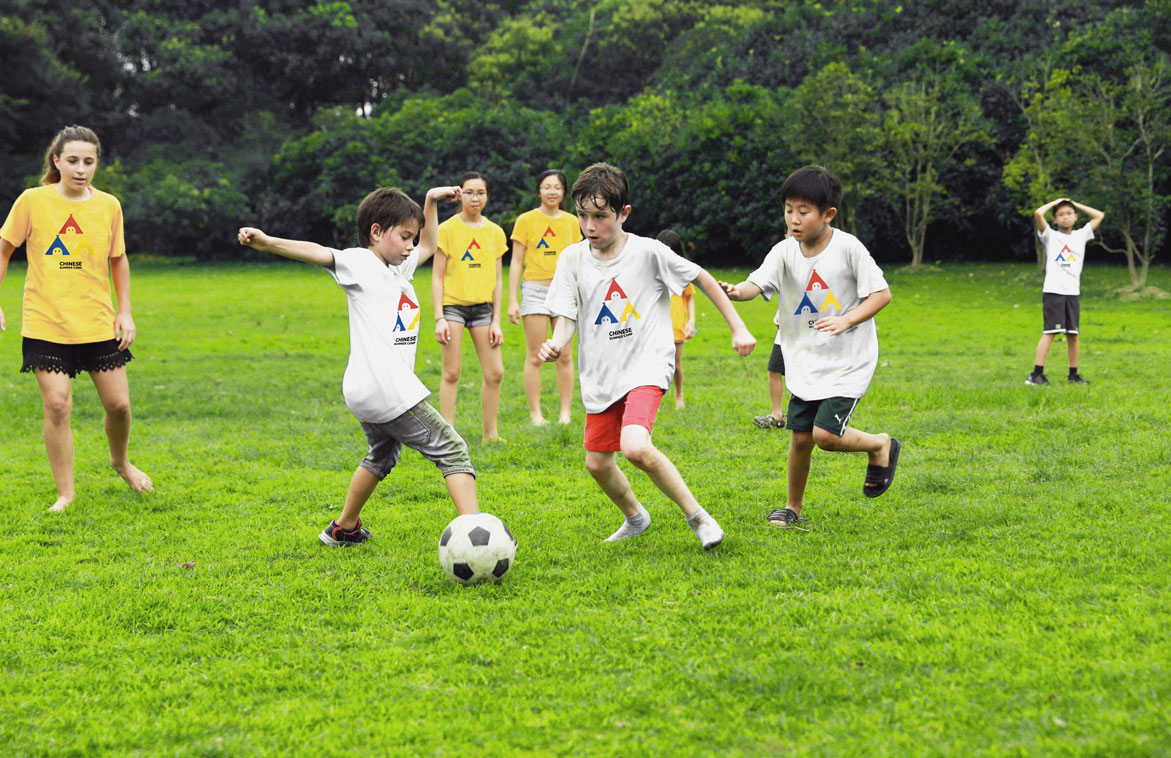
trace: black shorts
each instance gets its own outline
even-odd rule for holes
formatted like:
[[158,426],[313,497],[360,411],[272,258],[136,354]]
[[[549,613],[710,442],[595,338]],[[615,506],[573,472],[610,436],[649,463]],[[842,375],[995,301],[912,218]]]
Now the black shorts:
[[1043,292],[1043,333],[1058,333],[1079,334],[1080,300],[1079,295],[1066,295]]
[[128,349],[118,350],[119,340],[113,339],[99,342],[72,344],[65,344],[25,337],[22,344],[23,360],[21,373],[42,371],[67,374],[71,378],[82,372],[97,372],[117,369],[126,365],[134,357]]
[[834,397],[811,401],[806,401],[792,394],[789,402],[786,426],[791,431],[813,432],[814,425],[841,437],[844,433],[850,418],[859,400],[858,398]]
[[768,362],[767,371],[785,376],[785,367],[784,358],[780,346],[774,343],[772,349]]

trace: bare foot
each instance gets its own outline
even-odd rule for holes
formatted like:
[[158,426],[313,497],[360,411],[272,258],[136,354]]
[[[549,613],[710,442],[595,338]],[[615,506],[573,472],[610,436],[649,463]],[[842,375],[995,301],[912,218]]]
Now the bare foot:
[[564,414],[559,417],[559,423],[563,425],[567,425],[571,423],[571,416],[568,414]]
[[482,442],[486,443],[499,444],[504,444],[505,440],[498,435],[499,434],[489,435],[485,434],[482,438]]
[[52,513],[62,513],[70,506],[74,499],[74,496],[67,497],[60,494],[55,503],[47,510]]
[[125,481],[132,491],[140,493],[153,491],[153,484],[149,476],[128,462],[120,466],[111,464],[114,469]]
[[675,400],[675,409],[678,410],[685,408],[685,403],[683,397],[677,397]]
[[538,426],[542,426],[548,423],[541,415],[530,416],[530,421],[533,425]]
[[869,463],[885,467],[889,464],[889,459],[891,447],[891,439],[890,435],[886,433],[875,435],[883,438],[884,444],[883,448],[878,453],[868,453],[868,461]]

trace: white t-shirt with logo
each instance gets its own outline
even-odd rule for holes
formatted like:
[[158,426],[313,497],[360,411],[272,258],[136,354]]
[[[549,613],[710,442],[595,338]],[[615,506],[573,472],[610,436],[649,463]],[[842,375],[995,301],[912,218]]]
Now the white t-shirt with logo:
[[623,248],[613,260],[598,260],[590,251],[588,240],[567,246],[560,255],[545,305],[556,315],[576,320],[581,397],[587,413],[600,413],[638,386],[656,386],[666,390],[674,372],[674,338],[670,314],[670,295],[677,295],[700,274],[700,266],[678,255],[656,240],[629,234]]
[[366,248],[350,248],[342,251],[333,250],[334,266],[329,272],[347,294],[350,338],[350,354],[343,380],[343,393],[347,406],[358,420],[374,423],[383,423],[392,420],[426,398],[431,393],[413,372],[421,318],[419,302],[411,281],[418,263],[418,253],[413,251],[399,266],[388,266],[372,251]]
[[870,294],[889,288],[882,272],[865,247],[854,235],[832,228],[832,239],[816,257],[807,258],[802,254],[798,240],[791,238],[781,241],[772,248],[758,269],[748,276],[748,280],[759,287],[766,300],[779,293],[780,324],[778,334],[785,361],[786,384],[793,395],[808,401],[837,397],[860,398],[865,394],[877,366],[878,352],[877,330],[873,317],[834,336],[814,329],[813,324],[820,318],[848,313]]
[[1080,276],[1082,271],[1087,243],[1095,237],[1092,225],[1088,224],[1067,234],[1049,227],[1037,234],[1046,248],[1046,274],[1043,285],[1043,292],[1066,295],[1080,295]]

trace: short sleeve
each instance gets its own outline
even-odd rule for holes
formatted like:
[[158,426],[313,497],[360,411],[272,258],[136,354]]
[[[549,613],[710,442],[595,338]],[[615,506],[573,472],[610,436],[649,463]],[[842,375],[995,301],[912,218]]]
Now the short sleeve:
[[351,250],[340,251],[331,248],[329,252],[333,255],[334,263],[332,268],[326,267],[326,269],[338,284],[344,287],[349,287],[357,284],[359,275],[357,269],[358,259],[353,255]]
[[781,250],[782,242],[774,246],[765,257],[760,266],[748,276],[747,280],[758,287],[764,300],[768,302],[779,289],[780,273],[783,267],[783,260]]
[[416,249],[410,253],[398,267],[400,274],[408,281],[412,281],[419,264],[419,251]]
[[889,288],[881,270],[867,249],[860,241],[856,241],[850,256],[851,265],[857,284],[857,292],[860,299],[866,298],[872,293]]
[[438,230],[439,234],[438,248],[435,254],[447,256],[447,252],[451,250],[452,242],[452,235],[451,224],[445,223],[440,225]]
[[578,317],[577,286],[577,251],[567,249],[558,259],[554,275],[544,305],[555,314],[576,321]]
[[1095,233],[1092,224],[1088,223],[1080,229],[1083,242],[1089,242],[1095,238]]
[[22,193],[14,203],[3,225],[0,229],[0,237],[18,247],[25,242],[30,232],[30,212],[26,193]]
[[521,214],[517,219],[514,225],[511,237],[512,240],[519,242],[525,247],[529,247],[528,238],[528,231],[527,214]]
[[682,257],[663,244],[657,241],[652,241],[650,249],[655,258],[660,279],[666,286],[670,294],[678,296],[682,294],[684,288],[691,284],[703,269],[697,264]]
[[503,258],[509,250],[509,244],[503,230],[500,226],[496,225],[494,230],[494,235],[497,239],[497,245],[496,258]]
[[1050,233],[1051,229],[1047,224],[1045,230],[1038,230],[1037,235],[1043,244],[1048,244],[1050,237]]
[[126,251],[125,244],[123,212],[120,204],[115,197],[113,200],[113,211],[111,220],[109,257],[114,258],[119,257],[124,255]]

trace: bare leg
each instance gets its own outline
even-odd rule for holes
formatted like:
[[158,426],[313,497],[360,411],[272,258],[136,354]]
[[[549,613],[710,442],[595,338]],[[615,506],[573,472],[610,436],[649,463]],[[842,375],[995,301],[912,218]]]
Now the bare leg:
[[685,405],[683,394],[683,373],[682,364],[683,342],[675,343],[675,368],[672,381],[675,393],[675,409],[683,409]]
[[[560,404],[559,423],[568,424],[571,419],[571,404],[575,377],[572,348],[568,345],[561,353],[555,364],[556,375]],[[552,322],[556,324],[556,317]]]
[[441,345],[441,359],[442,365],[440,391],[440,413],[449,424],[454,425],[455,406],[461,372],[461,350],[464,327],[462,323],[449,321],[451,338],[446,345]]
[[90,372],[90,376],[96,388],[105,412],[105,428],[111,456],[110,461],[111,465],[133,491],[139,493],[153,491],[153,484],[149,476],[130,463],[128,459],[128,446],[131,423],[131,412],[129,398],[128,383],[125,366],[110,370]]
[[503,372],[501,345],[491,346],[489,342],[489,326],[481,326],[468,328],[481,365],[483,378],[481,394],[483,421],[483,440],[488,441],[496,441],[500,439],[497,426],[500,395]]
[[380,482],[379,478],[372,472],[362,467],[358,467],[354,473],[345,500],[342,513],[336,520],[337,524],[347,531],[351,531],[357,526],[362,508],[370,498]]
[[548,335],[549,317],[541,314],[531,314],[523,317],[526,349],[526,357],[523,372],[524,387],[530,408],[530,419],[533,424],[541,425],[545,423],[541,410],[540,398],[541,392],[541,370],[543,363],[538,356],[538,351]]
[[779,373],[770,371],[768,374],[768,383],[772,417],[779,421],[784,417],[784,375]]
[[633,516],[638,512],[639,504],[626,477],[616,463],[616,452],[587,451],[586,461],[587,469],[606,495],[614,502],[625,516]]
[[71,403],[71,383],[69,375],[37,370],[35,374],[41,391],[44,410],[43,432],[46,449],[56,486],[58,497],[54,504],[48,509],[52,512],[62,512],[74,501],[75,495],[73,468],[74,448],[70,425]]
[[447,476],[445,480],[448,491],[459,514],[474,513],[479,511],[475,478],[472,474],[464,473],[457,473]]
[[1042,334],[1042,335],[1037,345],[1035,357],[1035,365],[1044,366],[1051,345],[1055,337],[1053,333]]
[[1077,334],[1067,334],[1066,337],[1068,345],[1068,350],[1069,368],[1076,370],[1079,364],[1079,339]]
[[806,488],[814,444],[813,433],[803,431],[793,431],[790,442],[787,465],[788,480],[787,485],[787,507],[799,515],[803,505],[803,496]]
[[814,441],[818,447],[827,451],[844,452],[868,452],[868,463],[883,466],[888,464],[891,445],[890,435],[885,433],[875,434],[869,434],[853,428],[847,427],[844,434],[840,437],[819,427],[815,427],[812,433]]
[[663,493],[680,507],[687,516],[693,514],[700,506],[672,462],[652,444],[650,432],[642,426],[631,425],[621,427],[621,445],[623,456],[646,474]]

